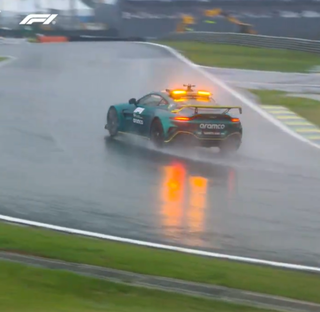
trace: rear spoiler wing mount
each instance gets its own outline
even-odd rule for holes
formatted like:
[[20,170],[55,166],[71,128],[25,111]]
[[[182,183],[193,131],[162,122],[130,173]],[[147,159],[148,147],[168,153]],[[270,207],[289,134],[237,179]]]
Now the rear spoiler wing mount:
[[185,105],[177,109],[176,109],[171,112],[176,113],[177,113],[181,111],[186,108],[194,108],[195,110],[195,114],[197,114],[199,108],[204,109],[224,109],[226,110],[225,113],[229,112],[231,109],[235,109],[239,110],[239,113],[242,114],[242,107],[238,106],[221,106],[215,105],[217,106],[199,105]]

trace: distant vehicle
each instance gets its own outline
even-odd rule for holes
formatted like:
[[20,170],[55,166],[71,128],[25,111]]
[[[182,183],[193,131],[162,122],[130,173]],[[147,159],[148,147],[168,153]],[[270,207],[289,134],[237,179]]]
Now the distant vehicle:
[[110,136],[114,137],[120,134],[132,134],[142,136],[151,140],[156,147],[160,148],[170,143],[179,142],[184,144],[182,145],[209,147],[219,147],[221,152],[225,153],[234,152],[238,150],[241,144],[242,138],[242,125],[240,119],[229,114],[230,109],[237,109],[242,115],[242,107],[222,106],[218,105],[212,97],[210,92],[201,90],[195,90],[193,85],[184,85],[185,88],[172,90],[168,89],[158,92],[152,92],[145,95],[138,100],[131,98],[128,103],[112,105],[109,109],[107,115],[107,123],[105,127],[109,132]]

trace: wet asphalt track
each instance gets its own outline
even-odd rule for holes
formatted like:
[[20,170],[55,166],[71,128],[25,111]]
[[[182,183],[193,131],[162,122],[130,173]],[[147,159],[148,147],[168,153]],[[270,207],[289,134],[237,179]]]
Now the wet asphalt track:
[[314,93],[313,98],[318,99],[320,98],[320,73],[312,73],[308,74],[302,73],[284,73],[263,71],[235,69],[217,68],[203,67],[206,71],[227,82],[234,86],[250,89],[260,89],[279,90],[294,93],[303,93],[310,94]]
[[105,115],[109,105],[142,95],[146,92],[184,83],[193,83],[212,90],[220,103],[239,105],[231,96],[216,88],[209,81],[163,50],[140,43],[118,43],[28,44],[1,47],[0,54],[17,56],[18,60],[0,69],[0,214],[64,226],[150,241],[167,243],[261,258],[319,265],[320,242],[320,151],[285,134],[244,106],[244,142],[238,154],[230,159],[223,159],[210,150],[158,152],[148,147],[145,141],[126,140],[110,141],[104,129]]

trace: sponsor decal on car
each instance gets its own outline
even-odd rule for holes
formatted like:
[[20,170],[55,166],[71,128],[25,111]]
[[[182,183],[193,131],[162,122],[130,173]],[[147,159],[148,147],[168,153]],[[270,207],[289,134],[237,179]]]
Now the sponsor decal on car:
[[134,113],[139,114],[140,114],[146,109],[139,107],[137,107],[134,111]]
[[200,125],[200,129],[216,129],[223,130],[225,128],[225,124],[212,124],[208,123],[210,124],[201,123]]
[[207,131],[203,131],[203,134],[206,135],[221,135],[221,132],[215,132]]
[[133,123],[134,123],[138,124],[143,125],[143,120],[141,119],[133,118]]
[[143,124],[143,120],[141,119],[143,118],[140,114],[146,109],[139,107],[138,107],[134,110],[133,115],[133,123],[139,124]]

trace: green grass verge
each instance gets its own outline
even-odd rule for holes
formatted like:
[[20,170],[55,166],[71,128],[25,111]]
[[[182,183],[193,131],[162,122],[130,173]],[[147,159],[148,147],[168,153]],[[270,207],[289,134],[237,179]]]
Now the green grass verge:
[[31,43],[38,43],[38,39],[36,38],[28,38],[27,41]]
[[0,250],[12,251],[75,262],[95,265],[145,274],[176,278],[184,280],[207,283],[270,294],[320,303],[319,291],[320,287],[320,276],[318,275],[272,268],[202,257],[175,252],[161,250],[114,242],[69,235],[41,229],[22,227],[0,223]]
[[0,62],[6,60],[8,59],[5,57],[1,57],[0,55]]
[[188,58],[193,62],[200,65],[217,67],[260,70],[271,71],[296,72],[306,72],[316,65],[320,65],[320,61],[318,55],[303,52],[284,50],[278,50],[230,45],[218,44],[212,44],[196,42],[172,41],[157,41],[157,43],[167,45],[176,49],[183,53]]
[[280,91],[274,90],[248,90],[252,93],[259,97],[261,103],[269,105],[277,105],[286,107],[293,111],[302,117],[308,120],[316,125],[320,126],[320,101],[312,99],[300,97],[289,97],[287,92]]
[[30,267],[14,263],[4,262],[0,262],[0,275],[1,311],[11,312],[54,312],[58,311],[79,312],[111,311],[116,312],[147,312],[208,311],[218,311],[229,312],[248,311],[252,312],[267,311],[263,310],[205,299],[186,296],[124,285],[86,277],[79,276],[72,273],[61,271],[54,271]]

